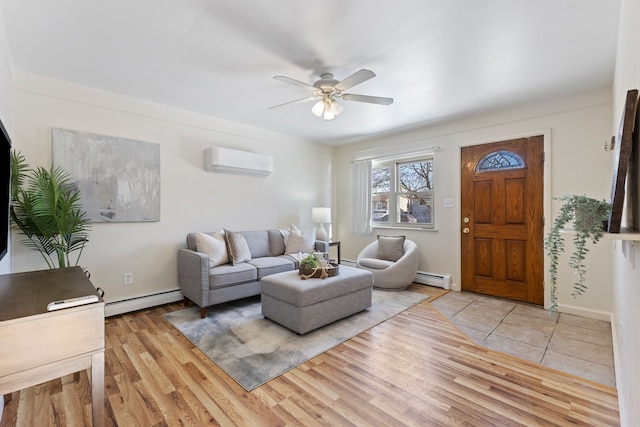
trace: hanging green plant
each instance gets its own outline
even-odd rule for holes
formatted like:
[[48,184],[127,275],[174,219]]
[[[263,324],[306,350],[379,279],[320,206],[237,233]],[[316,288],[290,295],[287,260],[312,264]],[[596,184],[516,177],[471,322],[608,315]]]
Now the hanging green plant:
[[[20,242],[27,248],[40,252],[50,268],[63,268],[77,265],[85,245],[89,241],[88,234],[89,226],[86,214],[80,203],[80,191],[74,188],[70,181],[70,175],[60,167],[47,170],[43,168],[31,169],[22,154],[13,150],[11,165],[11,198],[10,213],[13,229],[27,237]],[[70,253],[79,251],[74,263],[71,259]]]
[[575,269],[577,276],[577,280],[573,285],[573,291],[571,295],[575,298],[585,293],[587,289],[585,282],[586,268],[584,261],[588,251],[587,242],[591,241],[594,245],[599,241],[607,227],[607,223],[611,206],[608,202],[579,195],[565,195],[555,199],[564,202],[544,242],[545,249],[550,259],[550,288],[551,304],[548,310],[553,314],[557,308],[557,281],[559,256],[565,249],[563,230],[569,224],[573,223],[574,237],[573,236],[574,249],[569,260],[569,267]]

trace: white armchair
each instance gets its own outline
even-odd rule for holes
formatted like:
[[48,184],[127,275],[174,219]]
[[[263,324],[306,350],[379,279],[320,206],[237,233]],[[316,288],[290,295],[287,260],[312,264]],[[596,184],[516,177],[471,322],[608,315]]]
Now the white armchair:
[[374,274],[374,288],[378,288],[390,290],[400,290],[404,289],[410,285],[416,277],[418,265],[418,249],[416,244],[412,241],[404,239],[404,243],[395,242],[397,252],[401,243],[402,251],[396,253],[396,256],[389,256],[389,248],[393,248],[394,242],[389,237],[379,236],[378,240],[366,246],[360,253],[357,258],[357,267],[370,271]]

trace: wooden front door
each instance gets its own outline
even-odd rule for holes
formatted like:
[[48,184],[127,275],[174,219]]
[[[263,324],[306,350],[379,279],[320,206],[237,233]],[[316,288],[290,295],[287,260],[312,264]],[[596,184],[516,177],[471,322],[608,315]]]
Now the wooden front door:
[[544,300],[543,277],[543,167],[544,157],[542,136],[532,137],[461,148],[461,234],[462,290],[502,297],[542,305]]

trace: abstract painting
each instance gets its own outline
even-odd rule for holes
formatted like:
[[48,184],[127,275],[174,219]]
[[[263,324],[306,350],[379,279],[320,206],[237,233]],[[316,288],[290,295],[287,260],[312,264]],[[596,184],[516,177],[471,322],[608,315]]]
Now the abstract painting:
[[90,222],[140,222],[160,220],[160,144],[54,128],[52,132],[53,150],[53,167],[61,166],[69,173],[74,184],[81,192],[81,202],[86,212]]

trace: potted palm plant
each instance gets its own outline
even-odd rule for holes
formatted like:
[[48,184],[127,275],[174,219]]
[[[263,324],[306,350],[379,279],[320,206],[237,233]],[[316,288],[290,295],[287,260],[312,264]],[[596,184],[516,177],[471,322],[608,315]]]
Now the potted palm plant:
[[[31,170],[22,153],[12,150],[11,199],[10,212],[12,227],[26,237],[21,243],[27,248],[40,252],[50,269],[77,266],[83,250],[89,239],[88,234],[89,226],[86,214],[80,203],[80,191],[71,184],[69,174],[60,167],[47,169],[40,167]],[[71,260],[71,252],[78,252],[76,259]]]
[[585,282],[586,271],[585,258],[589,250],[587,246],[588,240],[594,244],[598,242],[607,228],[607,223],[611,206],[608,202],[587,197],[583,195],[565,195],[555,199],[564,202],[544,242],[545,249],[550,259],[550,284],[551,304],[549,309],[552,314],[557,308],[557,281],[559,256],[565,250],[563,230],[569,225],[573,225],[573,239],[574,249],[569,260],[569,266],[577,272],[577,280],[573,285],[573,291],[571,295],[575,298],[583,294],[587,289]]

